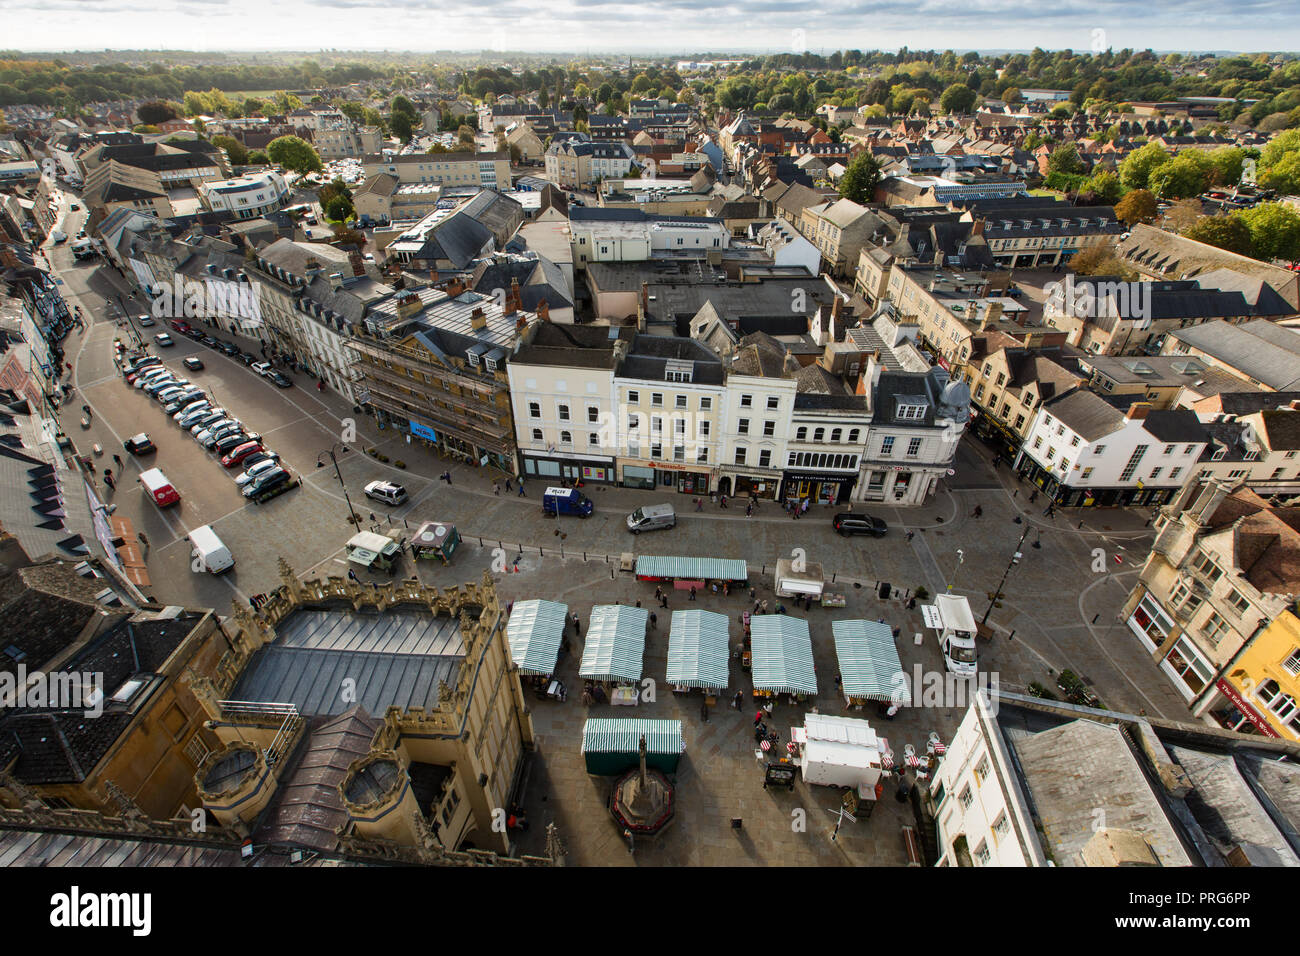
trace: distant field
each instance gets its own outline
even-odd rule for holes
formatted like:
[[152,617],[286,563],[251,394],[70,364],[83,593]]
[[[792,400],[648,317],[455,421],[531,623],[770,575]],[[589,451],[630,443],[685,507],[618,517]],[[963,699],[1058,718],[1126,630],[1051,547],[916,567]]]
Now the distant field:
[[261,98],[263,99],[272,97],[282,90],[246,90],[244,91],[235,91],[225,93],[229,98],[240,100],[250,98]]

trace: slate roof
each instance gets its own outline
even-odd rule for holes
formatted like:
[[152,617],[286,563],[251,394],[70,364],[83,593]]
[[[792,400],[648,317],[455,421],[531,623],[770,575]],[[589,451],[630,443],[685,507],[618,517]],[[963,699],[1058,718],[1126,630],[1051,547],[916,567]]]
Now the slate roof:
[[1044,404],[1046,410],[1086,441],[1094,442],[1124,427],[1126,415],[1117,408],[1089,390],[1080,387]]
[[1204,427],[1195,413],[1187,409],[1158,409],[1149,411],[1143,423],[1144,429],[1160,441],[1174,443],[1187,443],[1204,442],[1209,439]]
[[1169,336],[1278,391],[1300,390],[1300,333],[1264,320],[1255,320],[1239,326],[1220,321],[1207,322],[1201,325],[1170,331]]
[[693,339],[673,336],[655,336],[636,334],[628,355],[616,373],[619,377],[649,381],[666,381],[665,374],[668,361],[675,360],[690,361],[694,363],[692,384],[722,385],[724,381],[724,366],[715,354]]

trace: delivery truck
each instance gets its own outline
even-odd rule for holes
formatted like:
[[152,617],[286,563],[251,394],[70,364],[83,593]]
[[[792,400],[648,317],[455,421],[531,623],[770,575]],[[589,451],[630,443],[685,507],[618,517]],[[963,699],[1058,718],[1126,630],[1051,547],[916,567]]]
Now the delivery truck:
[[966,597],[946,594],[936,597],[935,607],[938,613],[938,636],[946,667],[949,672],[962,677],[974,676],[977,670],[975,641],[977,628]]
[[542,510],[544,515],[554,517],[561,515],[576,515],[583,518],[590,516],[595,508],[592,501],[575,489],[559,487],[547,487],[543,495]]

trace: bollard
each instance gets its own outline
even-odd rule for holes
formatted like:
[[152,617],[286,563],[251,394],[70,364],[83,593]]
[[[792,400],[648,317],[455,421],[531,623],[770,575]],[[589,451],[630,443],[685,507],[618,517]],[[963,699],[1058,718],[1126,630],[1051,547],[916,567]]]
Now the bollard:
[[1094,617],[1091,622],[1092,624],[1096,623],[1100,615],[1098,614],[1094,615]]

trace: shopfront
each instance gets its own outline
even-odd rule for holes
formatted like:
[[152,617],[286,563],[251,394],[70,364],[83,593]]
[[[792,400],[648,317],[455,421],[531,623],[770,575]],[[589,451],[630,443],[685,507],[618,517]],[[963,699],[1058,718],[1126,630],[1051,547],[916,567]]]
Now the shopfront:
[[704,495],[709,493],[711,474],[709,469],[669,462],[632,460],[622,464],[620,482],[624,487],[648,490],[674,490],[681,494]]
[[524,451],[523,462],[525,475],[542,479],[559,479],[573,482],[614,484],[616,475],[614,458],[609,457],[568,455],[560,456],[552,454]]
[[1154,507],[1167,503],[1174,495],[1176,488],[1156,488],[1145,486],[1139,481],[1135,487],[1121,488],[1078,488],[1063,484],[1046,469],[1028,456],[1024,456],[1019,464],[1019,474],[1039,488],[1059,505],[1065,507]]
[[1210,704],[1209,711],[1214,720],[1224,728],[1238,733],[1260,735],[1280,739],[1280,734],[1272,727],[1267,719],[1239,690],[1224,679],[1216,681],[1216,692]]
[[785,471],[780,495],[782,500],[809,501],[812,505],[820,504],[824,505],[847,502],[856,483],[857,473],[802,472]]
[[1021,445],[1021,437],[1011,428],[992,417],[988,412],[980,410],[972,416],[971,427],[974,434],[1005,460],[1010,461],[1016,457]]
[[754,474],[724,473],[718,481],[717,489],[718,493],[741,498],[756,498],[762,500],[775,500],[781,484],[782,477],[780,472],[773,471],[766,474]]
[[1153,653],[1159,650],[1174,630],[1175,626],[1172,619],[1154,597],[1149,593],[1144,595],[1128,619],[1128,625],[1149,651]]

